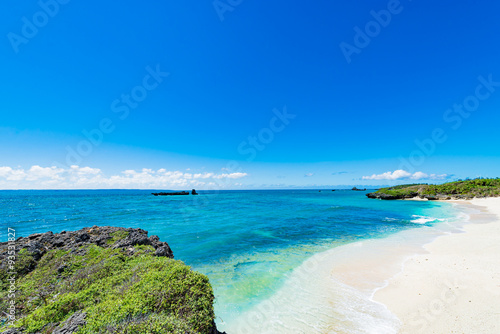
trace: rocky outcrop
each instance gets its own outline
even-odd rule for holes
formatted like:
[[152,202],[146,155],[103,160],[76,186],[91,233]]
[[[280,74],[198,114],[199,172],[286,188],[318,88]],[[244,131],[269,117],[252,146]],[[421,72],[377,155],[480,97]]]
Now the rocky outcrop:
[[[183,191],[179,192],[164,192],[152,193],[152,195],[157,196],[173,196],[184,195],[188,195],[191,193],[188,191]],[[192,189],[191,194],[194,195],[198,195],[198,194],[195,189]]]
[[[93,226],[70,232],[65,231],[55,234],[51,231],[40,234],[33,234],[27,237],[21,237],[16,240],[16,249],[18,252],[25,248],[32,257],[33,261],[27,263],[21,273],[27,273],[35,269],[37,261],[41,259],[43,255],[52,250],[57,249],[68,250],[75,254],[80,254],[85,251],[81,247],[86,245],[93,244],[105,248],[119,248],[125,251],[126,254],[131,255],[136,251],[132,246],[141,245],[151,245],[154,249],[154,255],[174,258],[173,253],[168,244],[159,240],[159,237],[154,235],[148,238],[148,231],[140,229],[105,226]],[[8,243],[0,243],[0,258],[7,258],[8,248]],[[0,264],[0,270],[4,270],[8,262],[4,261]]]
[[366,188],[362,189],[356,188],[358,187],[354,187],[350,190],[355,191],[366,191]]
[[475,198],[473,197],[480,198],[482,197],[478,196],[465,195],[455,194],[449,194],[451,195],[445,194],[438,194],[434,195],[420,195],[420,198],[425,198],[429,200],[469,200]]
[[[87,313],[76,312],[67,320],[54,329],[51,333],[54,334],[70,334],[77,333],[80,328],[86,324],[85,318]],[[11,328],[1,333],[4,334],[28,334],[20,330],[15,328]],[[211,330],[208,334],[228,334],[225,332],[221,332],[217,329],[215,321]],[[40,334],[39,332],[35,334]]]
[[367,198],[386,200],[396,200],[417,198],[429,200],[469,200],[473,198],[472,196],[462,195],[458,195],[438,194],[434,195],[424,194],[420,194],[417,192],[413,192],[406,194],[401,194],[395,195],[383,193],[373,192],[375,193],[370,193],[366,194]]
[[416,192],[414,195],[389,195],[391,194],[372,192],[374,193],[370,193],[366,194],[367,198],[386,200],[395,200],[408,198],[412,198],[418,195]]
[[86,317],[86,313],[78,312],[76,312],[67,320],[56,328],[52,333],[53,334],[69,334],[74,333],[78,331],[80,327],[84,326],[86,323],[85,319]]
[[9,329],[4,332],[1,333],[4,334],[21,334],[23,333],[16,329],[11,329],[13,328]]
[[[149,237],[147,231],[141,229],[104,226],[92,226],[77,231],[56,233],[48,232],[18,238],[15,242],[16,260],[15,268],[17,293],[15,297],[19,305],[15,328],[3,329],[6,334],[48,333],[57,334],[71,334],[80,331],[106,333],[137,332],[146,333],[153,324],[161,332],[192,333],[221,334],[215,326],[213,308],[214,294],[207,277],[194,271],[182,262],[173,260],[173,254],[168,244],[155,235]],[[9,248],[13,243],[0,243],[0,280],[5,282],[10,266],[7,261]],[[122,302],[139,308],[137,312],[120,303],[113,304],[117,294]],[[3,300],[10,293],[3,284],[0,288],[0,296]],[[1,303],[0,312],[6,314],[6,303]],[[107,317],[101,317],[100,308],[105,311]],[[112,285],[106,283],[116,279]]]
[[432,200],[469,200],[475,198],[479,198],[496,197],[500,196],[500,178],[491,178],[487,179],[481,178],[472,179],[454,181],[441,184],[425,184],[421,183],[413,184],[406,184],[383,188],[373,193],[366,194],[369,198],[384,199],[404,199],[417,197],[421,199]]
[[172,196],[185,195],[189,195],[190,193],[186,191],[181,191],[183,192],[166,192],[152,193],[152,195],[157,196]]

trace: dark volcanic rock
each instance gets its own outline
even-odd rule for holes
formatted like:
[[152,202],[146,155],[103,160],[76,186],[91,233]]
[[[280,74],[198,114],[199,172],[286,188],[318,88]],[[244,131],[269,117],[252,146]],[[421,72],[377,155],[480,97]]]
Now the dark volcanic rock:
[[39,241],[35,240],[33,240],[28,243],[25,248],[27,248],[27,251],[31,253],[35,260],[36,261],[38,261],[43,255],[46,252],[47,248],[42,245]]
[[173,254],[170,248],[168,245],[166,246],[161,246],[156,249],[154,254],[157,256],[164,256],[168,257],[173,258]]
[[63,323],[56,328],[52,333],[53,334],[69,334],[77,332],[80,327],[86,324],[85,317],[86,317],[86,313],[78,312],[76,312],[68,319]]
[[167,193],[167,192],[151,193],[155,196],[170,196],[185,195],[189,195],[190,193],[186,191],[181,191],[183,192],[173,192]]
[[216,325],[214,321],[212,329],[210,332],[210,334],[227,334],[226,332],[222,332],[218,331],[218,328],[217,330]]
[[474,195],[454,195],[450,198],[453,199],[457,199],[470,200],[474,198]]
[[438,194],[434,195],[428,194],[420,194],[417,192],[413,192],[403,195],[393,195],[382,193],[370,193],[366,194],[367,197],[375,199],[390,200],[407,199],[416,197],[433,201],[436,200],[455,200],[462,199],[469,200],[473,198],[473,196],[463,195],[456,195]]
[[464,195],[455,194],[453,195],[441,194],[431,195],[425,194],[427,195],[420,195],[420,198],[424,199],[433,200],[469,200],[475,197],[474,196]]
[[369,198],[370,198],[386,200],[395,200],[400,199],[413,198],[419,195],[417,192],[414,192],[403,195],[393,195],[382,193],[378,193],[374,192],[376,193],[369,193],[365,195]]
[[436,195],[438,200],[450,200],[453,198],[449,195],[445,194],[438,194]]
[[149,245],[150,241],[147,236],[147,232],[143,230],[137,229],[139,230],[134,230],[130,231],[127,237],[120,240],[113,245],[113,248],[123,248],[123,249],[137,245]]
[[[49,232],[41,234],[34,234],[27,237],[21,237],[16,240],[16,253],[25,248],[31,260],[27,264],[19,273],[24,275],[36,269],[39,261],[47,252],[56,249],[62,249],[77,254],[85,254],[87,250],[85,246],[93,244],[103,248],[120,248],[128,255],[133,255],[135,245],[147,245],[152,247],[155,251],[147,250],[155,256],[173,258],[173,253],[167,242],[162,242],[158,236],[154,235],[148,237],[148,232],[140,229],[104,226],[94,226],[71,232],[63,232],[56,234]],[[51,322],[45,325],[42,331],[35,333],[70,334],[76,333],[87,324],[87,314],[81,310],[76,312],[63,322]],[[63,277],[65,272],[71,267],[71,263],[63,262],[57,265],[58,278]],[[8,257],[8,242],[0,243],[0,259]],[[23,328],[16,329],[12,328],[5,331],[4,334],[27,334]],[[213,327],[209,329],[209,334],[225,334],[218,331],[214,322]],[[7,261],[0,261],[0,270],[6,270]]]
[[395,195],[391,195],[383,193],[369,193],[365,195],[369,198],[387,200],[393,200],[402,199],[405,197],[403,196]]
[[[125,250],[137,245],[151,245],[155,250],[155,255],[173,258],[173,253],[169,246],[166,242],[161,242],[157,236],[152,236],[148,238],[148,232],[141,229],[128,228],[105,226],[94,226],[81,229],[80,231],[68,232],[64,231],[60,233],[56,234],[49,232],[41,234],[34,234],[24,238],[21,237],[16,240],[16,251],[23,249],[27,250],[33,258],[34,261],[27,263],[26,267],[22,269],[22,273],[27,273],[35,269],[37,260],[38,262],[46,252],[57,248],[71,251],[76,254],[86,251],[79,248],[85,245],[92,244],[105,248],[120,248]],[[8,246],[8,242],[0,243],[0,257],[7,258]],[[0,266],[0,270],[4,270],[8,262],[3,260]],[[64,271],[63,267],[60,272]]]
[[431,195],[425,194],[427,195],[420,195],[419,197],[423,199],[432,200],[438,200],[438,197],[435,195]]
[[13,329],[11,328],[1,334],[21,334],[23,333],[17,330],[18,329]]

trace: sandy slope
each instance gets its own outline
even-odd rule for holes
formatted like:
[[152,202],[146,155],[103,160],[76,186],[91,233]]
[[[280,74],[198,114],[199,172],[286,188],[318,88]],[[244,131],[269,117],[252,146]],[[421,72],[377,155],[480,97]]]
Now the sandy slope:
[[[388,286],[375,293],[374,299],[386,305],[403,322],[400,333],[500,333],[500,198],[489,198],[487,199],[477,199],[463,203],[470,203],[481,208],[485,212],[471,218],[471,224],[465,225],[465,233],[452,234],[439,237],[425,247],[428,253],[413,256],[406,261],[402,272],[389,280]],[[488,212],[496,215],[493,220],[481,221]]]

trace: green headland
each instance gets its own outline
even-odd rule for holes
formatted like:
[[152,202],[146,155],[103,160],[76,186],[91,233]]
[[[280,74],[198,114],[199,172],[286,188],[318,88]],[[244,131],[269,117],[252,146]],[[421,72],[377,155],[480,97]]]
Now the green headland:
[[409,184],[379,189],[375,192],[366,194],[370,198],[383,199],[388,200],[414,198],[417,197],[422,199],[435,200],[467,199],[500,196],[500,178],[479,178],[475,179],[460,180],[437,185],[427,184]]

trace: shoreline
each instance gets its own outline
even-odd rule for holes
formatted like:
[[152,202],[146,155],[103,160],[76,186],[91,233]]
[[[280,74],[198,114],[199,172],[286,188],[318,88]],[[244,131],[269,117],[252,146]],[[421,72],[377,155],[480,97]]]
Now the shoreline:
[[[444,201],[457,206],[457,218],[433,226],[405,230],[382,238],[368,239],[336,247],[312,256],[290,274],[285,285],[271,297],[240,316],[228,332],[247,333],[249,329],[264,333],[292,333],[296,332],[319,333],[341,332],[346,333],[487,333],[498,332],[499,323],[496,317],[499,308],[500,285],[499,261],[493,257],[500,252],[500,211],[496,218],[483,207],[482,201],[489,201],[500,209],[500,198],[468,201]],[[457,260],[450,265],[450,256],[464,256],[466,261],[462,263]],[[474,247],[473,258],[468,258],[470,247]],[[476,288],[484,289],[481,297],[476,294]],[[454,247],[449,246],[446,240],[454,240]],[[490,239],[490,243],[481,242],[484,237]],[[478,251],[487,247],[486,257],[483,251]],[[496,227],[493,234],[491,226]]]
[[387,281],[385,286],[377,289],[373,295],[373,300],[383,304],[402,322],[398,333],[489,333],[500,332],[500,321],[498,315],[500,308],[500,226],[500,197],[482,199],[446,201],[482,211],[478,214],[470,214],[470,220],[462,228],[464,233],[455,233],[439,236],[423,246],[425,253],[411,256],[402,263],[402,270]]
[[426,252],[423,246],[444,235],[461,232],[462,225],[467,223],[468,214],[459,214],[455,220],[443,221],[442,225],[425,226],[418,228],[412,228],[379,238],[366,239],[338,246],[313,255],[287,276],[286,282],[275,294],[243,313],[233,321],[233,325],[223,329],[230,333],[248,333],[249,331],[265,333],[328,333],[332,332],[351,333],[372,333],[397,334],[400,322],[396,315],[381,302],[373,298],[377,291],[385,287],[390,277],[395,276],[403,270],[403,263],[416,254],[422,254]]

